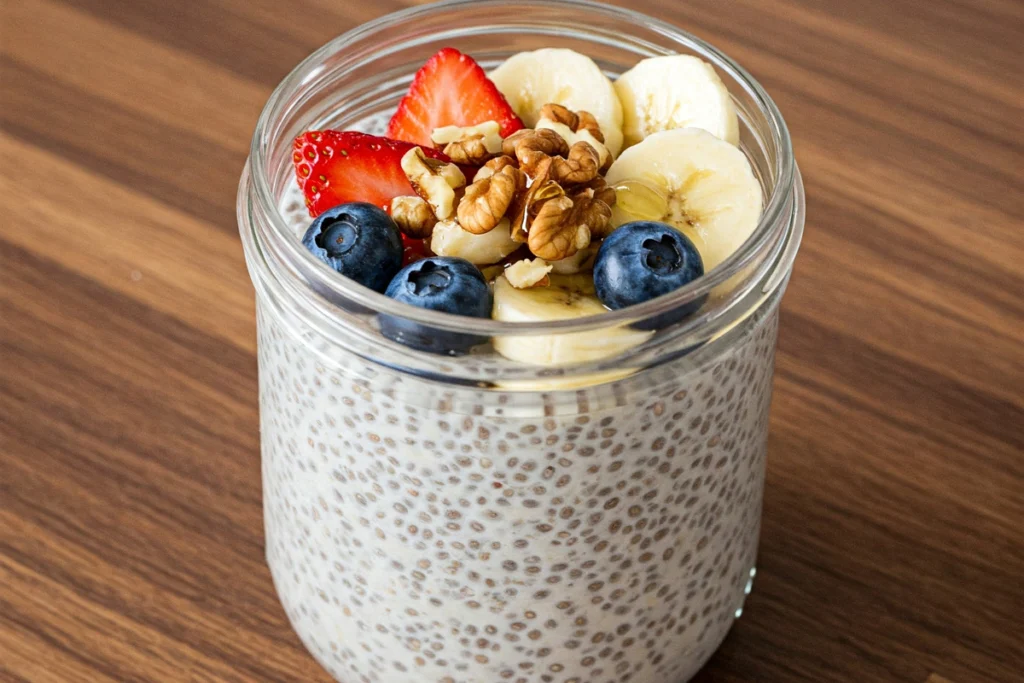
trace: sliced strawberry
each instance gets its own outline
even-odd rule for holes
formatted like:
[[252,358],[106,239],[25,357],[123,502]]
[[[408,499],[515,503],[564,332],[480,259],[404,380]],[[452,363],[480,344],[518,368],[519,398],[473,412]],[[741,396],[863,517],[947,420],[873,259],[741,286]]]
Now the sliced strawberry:
[[415,239],[403,234],[402,237],[404,250],[403,255],[403,266],[423,259],[433,255],[429,247],[429,239]]
[[[415,194],[401,167],[401,158],[414,144],[352,131],[307,131],[296,138],[293,144],[293,159],[298,182],[306,199],[306,204],[313,218],[333,206],[352,201],[368,202],[386,208],[394,197]],[[428,157],[449,161],[444,154],[430,147],[423,150]]]
[[408,92],[399,104],[395,114],[390,121],[387,133],[388,137],[428,146],[432,145],[431,134],[435,128],[452,125],[470,126],[493,120],[500,125],[503,138],[524,127],[523,123],[485,72],[473,59],[453,48],[444,48],[428,60],[415,76]]

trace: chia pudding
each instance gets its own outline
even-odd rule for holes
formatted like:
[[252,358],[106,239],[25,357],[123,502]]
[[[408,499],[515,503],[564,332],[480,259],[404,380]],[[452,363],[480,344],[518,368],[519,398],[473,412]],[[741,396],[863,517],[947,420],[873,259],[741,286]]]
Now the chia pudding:
[[[740,130],[712,102],[695,124],[629,115],[629,101],[646,102],[666,67],[704,87],[717,71],[694,57],[660,56],[655,70],[620,66],[614,101],[627,103],[625,118],[592,101],[587,109],[550,102],[538,116],[511,91],[500,70],[515,63],[515,82],[532,95],[547,87],[566,100],[564,83],[532,80],[536,60],[555,53],[506,51],[489,62],[508,114],[488,103],[493,130],[484,134],[476,119],[451,122],[443,151],[415,143],[423,109],[435,115],[445,68],[485,79],[475,61],[446,46],[410,81],[383,74],[388,91],[371,107],[353,95],[317,99],[318,89],[367,81],[374,35],[356,31],[308,59],[284,82],[264,113],[239,194],[240,227],[256,295],[266,555],[278,594],[295,632],[319,663],[341,683],[683,683],[710,658],[741,611],[755,573],[779,305],[802,229],[802,194],[782,119],[755,82],[741,81],[758,97],[736,101]],[[685,51],[701,55],[731,79],[750,79],[698,40],[635,12],[566,0],[525,3],[570,24],[585,7],[594,37],[613,26],[665,55]],[[484,56],[510,25],[560,50],[558,37],[514,23],[516,12],[495,0],[464,1],[401,12],[375,28],[396,34],[457,21]],[[506,155],[493,174],[522,175],[523,207],[507,200],[483,231],[523,229],[522,242],[493,252],[493,244],[437,237],[447,214],[457,230],[473,221],[458,208],[474,196],[482,161]],[[751,179],[727,177],[705,193],[656,186],[670,164],[651,151],[655,138],[662,150],[686,143],[699,154],[733,155],[712,170],[726,176],[740,159]],[[592,202],[595,212],[571,238],[534,243],[544,211],[532,209],[530,187],[545,181],[567,204]],[[757,196],[729,195],[754,214],[720,217],[700,206],[701,196],[734,191],[755,182]],[[595,164],[584,180],[544,175],[588,144]],[[406,164],[434,171],[450,165],[454,202],[446,205]],[[414,223],[390,198],[407,177],[430,223]],[[417,315],[414,308],[486,318],[479,326]],[[401,44],[402,70],[423,57],[424,46],[414,40]],[[296,181],[286,173],[288,137],[313,127],[295,142]],[[388,266],[371,251],[352,256],[353,235],[395,261]],[[459,143],[479,142],[480,162],[456,156]],[[563,150],[529,156],[559,135],[567,139]],[[600,304],[610,310],[605,327],[591,322]],[[346,277],[395,299],[361,293]],[[746,234],[728,234],[731,222],[751,224]],[[701,101],[728,92],[720,79]],[[477,312],[469,314],[466,292],[477,291]],[[332,175],[332,153],[350,176]],[[712,171],[687,169],[700,184]],[[639,249],[646,255],[640,265],[625,258]],[[544,327],[564,317],[583,324]],[[478,288],[440,297],[456,285]],[[403,243],[379,236],[398,229]],[[493,149],[484,150],[487,135],[497,135]],[[328,131],[342,120],[349,133]],[[625,55],[640,50],[626,40]]]

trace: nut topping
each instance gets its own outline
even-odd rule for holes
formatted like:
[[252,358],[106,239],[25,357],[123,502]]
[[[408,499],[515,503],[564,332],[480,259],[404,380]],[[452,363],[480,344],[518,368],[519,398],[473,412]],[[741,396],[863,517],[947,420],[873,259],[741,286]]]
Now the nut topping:
[[517,132],[504,140],[502,150],[504,154],[517,157],[522,170],[532,177],[536,177],[538,165],[545,159],[550,157],[567,155],[569,151],[569,146],[563,138],[555,132],[545,129],[524,129]]
[[610,221],[611,217],[611,207],[605,202],[597,198],[595,190],[591,188],[587,188],[576,191],[571,197],[576,208],[585,213],[587,222],[592,238],[605,238],[612,230]]
[[603,144],[605,143],[605,138],[596,119],[591,113],[584,111],[580,111],[576,113],[579,119],[578,124],[572,129],[578,134],[584,131],[588,132],[595,140]]
[[561,105],[553,103],[548,103],[541,108],[540,119],[567,126],[573,132],[588,131],[593,138],[603,144],[605,140],[595,117],[587,111],[574,112]]
[[501,220],[506,213],[521,185],[525,186],[525,178],[519,170],[512,166],[504,166],[500,172],[476,181],[467,188],[465,195],[458,205],[457,210],[458,221],[462,228],[474,234],[483,234],[493,229]]
[[499,172],[506,167],[518,168],[516,159],[510,156],[502,155],[493,158],[484,164],[477,172],[473,180],[477,181],[489,177]]
[[590,244],[590,230],[583,212],[575,210],[575,202],[568,197],[562,196],[542,202],[529,228],[528,246],[534,254],[546,260],[560,260],[570,256]]
[[402,233],[416,239],[423,239],[430,236],[436,223],[437,219],[428,203],[419,196],[400,196],[393,199],[390,206],[392,218],[398,226]]
[[567,158],[553,157],[552,178],[563,185],[571,185],[591,182],[598,177],[600,161],[598,153],[589,143],[581,141],[573,144],[569,151]]
[[552,270],[552,266],[542,259],[523,259],[505,269],[504,274],[510,285],[518,289],[525,289],[537,286],[547,286],[551,282],[548,273]]
[[454,164],[427,158],[421,148],[413,147],[402,157],[401,166],[415,192],[430,205],[436,218],[443,220],[450,218],[453,214],[455,201],[455,189],[465,186],[466,180],[461,170]]
[[444,153],[457,163],[468,165],[479,166],[502,151],[502,141],[499,124],[495,121],[488,121],[484,123],[468,127],[448,126],[435,129],[431,137],[435,144],[444,145]]
[[599,175],[592,180],[586,183],[573,188],[573,194],[583,190],[590,189],[594,191],[594,198],[603,202],[611,208],[615,206],[617,199],[617,195],[615,189],[609,186],[603,176]]

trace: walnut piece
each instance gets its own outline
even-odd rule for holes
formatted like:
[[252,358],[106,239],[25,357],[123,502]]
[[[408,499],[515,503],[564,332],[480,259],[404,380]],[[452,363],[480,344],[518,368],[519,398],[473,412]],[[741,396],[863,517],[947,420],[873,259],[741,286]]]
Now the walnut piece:
[[540,113],[540,119],[544,119],[565,125],[575,132],[579,122],[579,116],[575,113],[562,105],[555,103],[549,103],[542,106]]
[[448,126],[435,129],[430,137],[436,145],[443,145],[444,153],[456,163],[468,165],[479,166],[502,151],[502,139],[500,135],[500,125],[495,121],[488,121],[477,125],[468,127]]
[[564,194],[564,190],[555,182],[551,178],[554,160],[550,157],[544,157],[537,165],[534,176],[525,189],[517,194],[508,212],[511,217],[512,229],[512,239],[521,243],[527,242],[529,224],[535,215],[530,210],[541,202]]
[[592,236],[599,237],[608,234],[612,209],[603,202],[594,198],[594,191],[588,188],[577,192],[574,196],[561,196],[541,202],[535,210],[536,214],[529,226],[528,245],[533,254],[548,261],[556,261],[570,257],[590,244]]
[[605,143],[605,138],[595,117],[590,113],[586,111],[579,111],[577,114],[579,120],[577,125],[572,128],[578,135],[584,131],[588,132],[595,140],[603,144]]
[[612,159],[607,147],[587,130],[574,131],[565,124],[547,119],[541,119],[537,124],[537,132],[542,130],[554,132],[565,141],[567,145],[572,146],[579,142],[586,142],[597,152],[600,162],[600,169],[605,170],[610,166]]
[[444,148],[444,153],[456,163],[474,166],[480,166],[495,155],[488,148],[482,135],[473,137],[448,143]]
[[611,207],[605,202],[597,198],[595,190],[590,187],[575,191],[571,196],[575,207],[586,213],[587,222],[592,238],[605,238],[611,231]]
[[450,218],[453,214],[455,201],[455,190],[464,186],[467,181],[461,170],[454,164],[427,158],[421,148],[413,147],[402,157],[401,166],[414,191],[430,205],[436,218],[443,220]]
[[[502,220],[520,187],[520,176],[522,172],[511,166],[506,166],[500,172],[476,181],[467,187],[465,195],[456,208],[458,220],[463,229],[475,234],[482,234],[490,231]],[[525,185],[525,177],[521,183]]]
[[541,202],[529,227],[528,246],[533,254],[543,259],[553,261],[569,257],[590,244],[590,230],[585,213],[576,209],[576,203],[566,195]]
[[517,160],[511,156],[502,155],[494,158],[485,163],[476,173],[474,180],[481,180],[501,171],[504,167],[510,167],[517,168]]
[[390,205],[392,218],[398,226],[402,233],[416,239],[424,239],[430,236],[437,222],[437,218],[428,203],[419,196],[402,196],[393,198]]
[[542,259],[525,259],[517,262],[504,270],[504,274],[509,283],[516,289],[525,289],[538,286],[546,286],[550,284],[548,273],[552,270],[552,266]]
[[590,189],[594,191],[594,198],[603,202],[611,208],[615,206],[617,199],[617,195],[614,188],[610,187],[603,176],[599,175],[587,183],[576,186],[570,194],[574,194],[582,190]]
[[564,156],[570,152],[569,144],[556,132],[545,129],[532,130],[524,129],[515,133],[504,141],[502,150],[504,154],[517,157],[522,170],[532,177],[536,177],[539,164],[549,157]]
[[552,176],[555,181],[565,185],[571,185],[591,182],[599,176],[600,158],[597,151],[587,142],[580,141],[572,145],[566,158],[558,157],[553,157]]
[[543,106],[540,113],[540,119],[565,125],[574,133],[586,130],[594,139],[603,144],[605,141],[596,118],[590,113],[585,111],[574,112],[561,105],[553,103],[548,103]]

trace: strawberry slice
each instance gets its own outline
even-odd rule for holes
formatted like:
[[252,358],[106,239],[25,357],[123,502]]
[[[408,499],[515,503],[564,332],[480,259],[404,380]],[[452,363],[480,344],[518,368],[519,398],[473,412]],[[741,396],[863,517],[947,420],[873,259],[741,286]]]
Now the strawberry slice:
[[[296,138],[293,144],[293,159],[298,183],[303,192],[311,216],[315,217],[327,209],[346,202],[359,201],[368,202],[386,208],[394,197],[412,195],[414,191],[401,168],[401,158],[414,144],[352,131],[308,131]],[[443,153],[428,147],[423,150],[428,157],[449,161]]]
[[402,265],[404,266],[422,259],[432,256],[433,254],[429,247],[429,239],[416,239],[403,234],[402,236],[403,244],[403,260]]
[[498,122],[503,138],[524,127],[522,122],[501,93],[479,65],[470,57],[453,48],[444,48],[428,60],[415,76],[408,92],[401,101],[395,114],[389,122],[387,137],[432,146],[431,134],[435,128],[452,125],[470,126],[493,120]]

